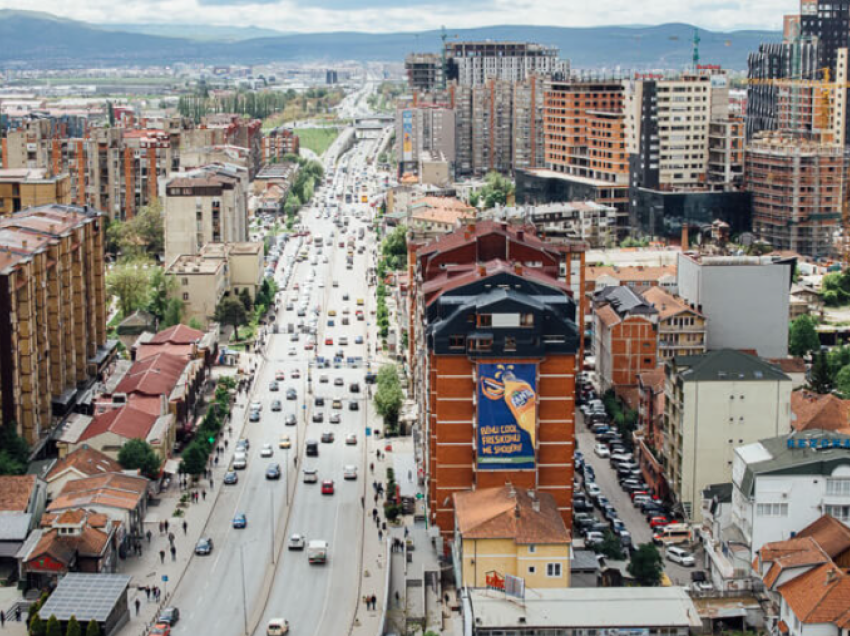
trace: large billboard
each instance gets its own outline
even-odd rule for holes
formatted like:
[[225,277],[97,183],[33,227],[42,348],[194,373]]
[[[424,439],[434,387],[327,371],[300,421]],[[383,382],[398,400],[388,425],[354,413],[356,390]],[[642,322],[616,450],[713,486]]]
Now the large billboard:
[[402,125],[403,143],[402,147],[403,155],[402,160],[405,162],[409,162],[413,160],[413,142],[412,138],[413,132],[413,112],[410,110],[404,110],[402,113]]
[[529,469],[535,467],[536,429],[537,417],[536,364],[511,364],[483,363],[478,366],[478,437],[477,442],[478,468],[486,470]]

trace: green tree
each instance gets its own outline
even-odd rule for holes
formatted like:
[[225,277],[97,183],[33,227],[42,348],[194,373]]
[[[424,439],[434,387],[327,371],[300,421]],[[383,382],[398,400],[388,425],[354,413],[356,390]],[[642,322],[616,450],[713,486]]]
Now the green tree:
[[215,315],[217,321],[223,324],[229,325],[234,328],[234,339],[238,340],[238,332],[239,326],[246,323],[248,319],[247,313],[243,304],[239,299],[232,297],[225,297],[218,304]]
[[835,377],[835,387],[837,391],[843,395],[846,399],[850,399],[850,365],[847,365],[838,372]]
[[658,586],[661,580],[661,576],[663,572],[663,563],[661,555],[659,551],[655,545],[651,543],[646,543],[640,545],[634,554],[628,566],[628,571],[630,575],[634,577],[640,586]]
[[118,461],[124,469],[131,470],[139,470],[147,477],[153,478],[158,475],[161,464],[160,458],[151,446],[145,440],[139,439],[131,439],[121,447],[118,456]]
[[63,636],[62,631],[61,624],[55,615],[51,615],[48,620],[46,626],[46,636]]
[[167,274],[164,268],[160,267],[151,266],[148,282],[148,298],[147,309],[160,323],[164,320],[169,307],[170,300],[177,292],[179,285],[175,276]]
[[385,365],[379,371],[377,379],[377,388],[373,399],[377,413],[382,417],[387,427],[391,430],[396,428],[399,414],[404,398],[395,365]]
[[108,120],[110,128],[116,126],[116,116],[113,103],[109,100],[107,101],[108,113]]
[[17,434],[16,425],[13,421],[0,427],[0,475],[21,475],[26,472],[29,453],[29,449],[27,444],[24,439]]
[[106,279],[108,293],[117,299],[120,311],[124,317],[129,316],[132,312],[145,306],[147,302],[150,273],[147,262],[138,260],[124,260],[114,265],[108,274]]
[[101,636],[101,632],[99,624],[93,619],[88,622],[85,636]]
[[188,321],[188,326],[194,329],[199,330],[203,330],[203,326],[201,322],[195,317],[193,317]]
[[81,627],[79,623],[74,615],[72,615],[68,622],[66,629],[65,636],[82,636],[82,631]]
[[254,304],[249,290],[247,288],[243,288],[240,293],[239,297],[244,307],[246,312],[250,313],[253,309]]
[[833,388],[833,377],[827,356],[825,351],[821,350],[814,358],[810,378],[810,386],[813,391],[819,394],[826,394],[831,392]]
[[209,451],[206,442],[201,442],[196,439],[183,451],[182,459],[180,467],[181,472],[196,476],[203,474],[207,467],[207,460],[209,455]]
[[604,536],[602,543],[598,545],[598,551],[607,558],[614,560],[622,560],[624,556],[622,545],[618,537],[611,530],[606,530]]
[[141,207],[133,217],[122,222],[116,221],[109,225],[107,231],[108,241],[112,244],[125,256],[134,257],[157,255],[164,253],[164,216],[161,202],[157,199],[153,203]]
[[163,319],[161,324],[161,328],[165,329],[176,325],[182,323],[183,317],[185,310],[185,304],[180,298],[174,297],[169,299]]
[[40,616],[37,612],[32,615],[30,620],[29,627],[29,631],[31,636],[45,636],[46,630],[45,625]]
[[789,351],[792,356],[803,357],[811,352],[819,349],[820,343],[816,328],[816,322],[811,316],[803,315],[798,318],[791,323],[789,333]]

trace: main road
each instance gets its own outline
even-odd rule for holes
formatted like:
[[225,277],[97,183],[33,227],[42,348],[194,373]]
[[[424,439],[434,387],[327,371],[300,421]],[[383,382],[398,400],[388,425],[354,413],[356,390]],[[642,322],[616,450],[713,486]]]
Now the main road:
[[[364,140],[337,158],[335,145],[325,156],[328,181],[317,191],[312,204],[301,212],[301,223],[310,233],[308,237],[288,240],[278,263],[276,278],[289,284],[279,293],[278,334],[269,334],[264,360],[256,375],[250,401],[262,403],[261,420],[247,423],[243,435],[250,440],[248,467],[238,472],[239,483],[223,488],[208,522],[206,535],[212,538],[215,546],[211,556],[194,556],[172,600],[183,615],[174,629],[175,636],[202,634],[236,636],[251,631],[264,635],[269,618],[287,618],[295,635],[347,634],[356,608],[362,538],[364,481],[371,482],[365,460],[365,436],[369,405],[365,380],[366,364],[375,345],[374,290],[366,282],[376,242],[371,232],[373,208],[358,202],[364,190],[370,200],[380,183],[366,159],[375,152],[375,140]],[[287,538],[294,533],[329,542],[329,559],[326,565],[308,565],[306,552],[287,550]],[[341,352],[344,358],[361,358],[361,365],[318,368],[317,359],[333,360]],[[306,440],[318,440],[327,432],[334,434],[334,442],[320,444],[318,457],[304,456]],[[269,463],[278,463],[285,469],[281,480],[267,480],[265,474]],[[231,519],[240,512],[247,516],[247,528],[234,530]],[[317,469],[319,483],[303,483],[304,468]],[[321,495],[321,481],[334,480],[335,494]],[[356,466],[357,480],[343,480],[343,466]],[[274,457],[259,457],[263,444],[272,444]],[[288,436],[293,448],[279,449],[280,436]],[[346,265],[349,243],[354,243],[352,268]],[[279,373],[286,378],[272,392],[271,383]],[[274,413],[270,408],[274,399],[282,401],[282,410]],[[285,426],[286,416],[294,414],[297,425]],[[289,388],[296,390],[296,400],[285,399]],[[345,205],[346,193],[352,194],[352,204]],[[364,311],[364,320],[357,320],[356,310]],[[355,436],[356,444],[345,443],[349,435]],[[307,333],[314,320],[317,334]],[[324,406],[316,405],[316,398],[324,398]],[[312,421],[321,412],[323,422]],[[336,414],[340,423],[329,423]]]

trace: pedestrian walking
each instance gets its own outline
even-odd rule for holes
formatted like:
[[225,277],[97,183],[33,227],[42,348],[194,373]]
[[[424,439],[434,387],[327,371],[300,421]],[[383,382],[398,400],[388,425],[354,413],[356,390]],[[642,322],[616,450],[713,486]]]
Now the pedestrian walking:
[[135,603],[136,615],[138,616],[140,611],[140,607],[141,603],[138,597],[135,599]]
[[374,473],[374,462],[370,463],[370,472],[373,473]]
[[400,595],[398,591],[396,591],[395,594],[396,605],[399,607],[401,607],[400,599]]
[[162,564],[164,564],[165,552],[165,550],[160,550],[161,565]]
[[147,530],[146,534],[146,538],[149,545],[151,542],[152,534],[150,530]]
[[150,602],[150,600],[151,590],[149,586],[146,586],[145,589],[146,597],[148,602]]
[[219,458],[217,454],[214,459],[214,464],[217,468],[219,462]]
[[405,527],[404,530],[404,537],[407,538],[409,533],[409,531],[407,527]]
[[187,521],[184,520],[182,525],[184,532],[184,537],[187,533],[188,526]]
[[5,626],[6,616],[4,611],[0,611],[0,628],[5,628]]
[[376,610],[377,608],[377,596],[373,594],[372,597],[372,602],[373,610]]
[[170,549],[172,560],[172,561],[176,561],[176,548],[173,544]]
[[376,493],[374,497],[374,501],[377,506],[379,496],[377,492]]
[[382,541],[383,537],[383,533],[380,529],[378,530],[379,542]]
[[175,541],[175,537],[174,533],[169,533],[168,537],[169,543],[173,546]]
[[378,514],[378,512],[377,508],[373,508],[372,515],[373,520],[377,518]]
[[211,491],[214,487],[214,481],[212,477],[211,477],[209,481],[210,485],[210,486]]
[[168,520],[164,520],[164,528],[165,532],[168,532],[169,528],[169,524]]
[[412,482],[413,478],[412,470],[409,470],[408,473],[408,480]]
[[22,611],[20,605],[17,605],[15,609],[15,620],[20,623],[21,619]]
[[386,522],[383,522],[382,524],[382,528],[380,528],[384,531],[386,531],[387,527],[386,526]]
[[205,501],[206,497],[206,490],[204,489],[203,488],[201,492],[203,500]]
[[225,449],[229,448],[228,447],[228,440],[226,440],[224,441]]
[[161,593],[159,586],[155,586],[154,589],[154,593],[155,601],[158,603],[160,601],[160,597]]
[[365,506],[365,497],[361,496],[360,500],[361,502],[361,508],[364,508]]

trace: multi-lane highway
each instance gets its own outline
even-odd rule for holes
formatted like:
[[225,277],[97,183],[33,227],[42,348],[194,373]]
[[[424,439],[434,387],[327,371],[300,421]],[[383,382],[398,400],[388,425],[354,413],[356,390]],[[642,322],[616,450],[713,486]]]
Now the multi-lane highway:
[[[365,460],[365,431],[369,409],[365,376],[370,347],[374,353],[374,288],[367,284],[367,270],[372,266],[375,240],[371,231],[373,208],[359,202],[364,191],[371,199],[380,181],[366,161],[377,149],[375,140],[364,140],[337,158],[338,144],[325,155],[327,180],[301,215],[301,225],[310,235],[286,241],[274,276],[289,283],[280,293],[276,335],[271,332],[249,401],[263,405],[259,421],[247,422],[243,435],[250,440],[247,469],[238,471],[238,484],[224,486],[207,526],[215,547],[211,555],[194,557],[172,600],[183,613],[174,635],[206,633],[234,636],[251,630],[264,635],[269,618],[288,619],[293,635],[343,634],[348,631],[356,607],[362,537],[364,480],[370,480]],[[305,552],[287,550],[288,536],[294,533],[329,542],[329,559],[325,565],[309,565]],[[305,457],[306,440],[321,440],[323,433],[334,433],[334,442],[319,443],[318,457]],[[285,470],[280,480],[265,479],[269,463],[279,463]],[[353,110],[361,108],[369,91],[362,91],[345,105]],[[247,528],[234,529],[231,521],[238,512],[247,515]],[[346,363],[319,369],[318,360],[333,360],[341,353]],[[304,468],[318,470],[318,483],[303,483]],[[334,480],[334,495],[320,493],[324,479]],[[344,466],[356,466],[357,480],[343,479]],[[259,456],[263,445],[271,443],[274,454],[270,459]],[[288,437],[292,449],[279,448],[283,435]],[[272,412],[272,401],[281,400],[282,411]],[[271,383],[282,373],[278,391],[271,390]],[[356,368],[348,364],[349,357],[363,360]],[[295,415],[296,425],[286,426],[287,415]],[[296,390],[296,400],[286,399],[289,388]],[[351,204],[345,204],[345,194],[352,194]],[[355,436],[356,444],[346,443],[349,435]],[[363,311],[363,320],[357,320],[357,310]]]

